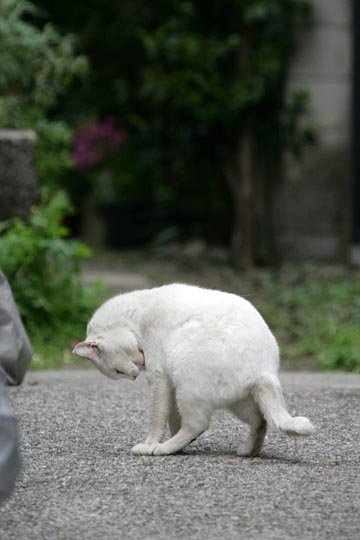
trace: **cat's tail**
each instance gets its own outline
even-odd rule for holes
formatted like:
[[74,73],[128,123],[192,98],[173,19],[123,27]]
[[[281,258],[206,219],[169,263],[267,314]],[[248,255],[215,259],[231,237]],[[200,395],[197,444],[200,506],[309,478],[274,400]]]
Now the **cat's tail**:
[[258,379],[253,388],[252,393],[253,397],[265,419],[289,435],[309,436],[315,433],[315,429],[309,419],[301,416],[297,417],[292,417],[286,409],[281,387],[278,378],[274,375],[266,375]]

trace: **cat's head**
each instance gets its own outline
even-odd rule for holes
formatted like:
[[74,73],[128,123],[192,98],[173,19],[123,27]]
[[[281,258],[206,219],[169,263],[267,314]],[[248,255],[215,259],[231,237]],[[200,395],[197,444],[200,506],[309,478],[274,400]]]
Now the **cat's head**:
[[135,337],[129,330],[120,330],[115,333],[101,334],[100,335],[89,333],[85,341],[78,343],[74,348],[73,353],[81,357],[85,357],[92,361],[97,368],[105,375],[112,379],[126,378],[135,380],[139,374],[145,367],[144,353],[139,346]]

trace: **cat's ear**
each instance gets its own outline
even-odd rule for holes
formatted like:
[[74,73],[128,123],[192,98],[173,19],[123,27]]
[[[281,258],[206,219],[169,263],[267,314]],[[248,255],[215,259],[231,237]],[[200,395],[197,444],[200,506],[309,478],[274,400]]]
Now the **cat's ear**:
[[85,341],[77,344],[73,350],[73,354],[90,359],[99,359],[100,357],[100,350],[98,344],[95,342],[89,342]]

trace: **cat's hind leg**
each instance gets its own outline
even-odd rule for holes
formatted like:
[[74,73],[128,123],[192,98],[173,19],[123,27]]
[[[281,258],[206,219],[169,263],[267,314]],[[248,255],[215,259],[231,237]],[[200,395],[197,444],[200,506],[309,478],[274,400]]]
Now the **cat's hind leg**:
[[250,425],[250,432],[248,440],[245,445],[238,450],[237,454],[241,456],[257,456],[261,451],[266,433],[267,423],[259,408],[252,397],[250,397],[239,401],[231,406],[230,409],[240,420]]
[[177,406],[175,390],[176,389],[172,388],[170,398],[170,407],[168,421],[170,432],[172,437],[180,430],[181,426],[181,417]]

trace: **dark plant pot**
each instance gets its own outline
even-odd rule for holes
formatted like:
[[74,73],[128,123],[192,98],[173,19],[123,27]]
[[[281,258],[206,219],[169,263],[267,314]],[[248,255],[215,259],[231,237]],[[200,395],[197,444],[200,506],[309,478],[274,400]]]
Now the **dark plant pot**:
[[107,246],[114,248],[145,245],[150,240],[153,234],[152,210],[149,205],[133,203],[109,203],[101,205],[101,214],[103,218],[105,233],[105,242]]

